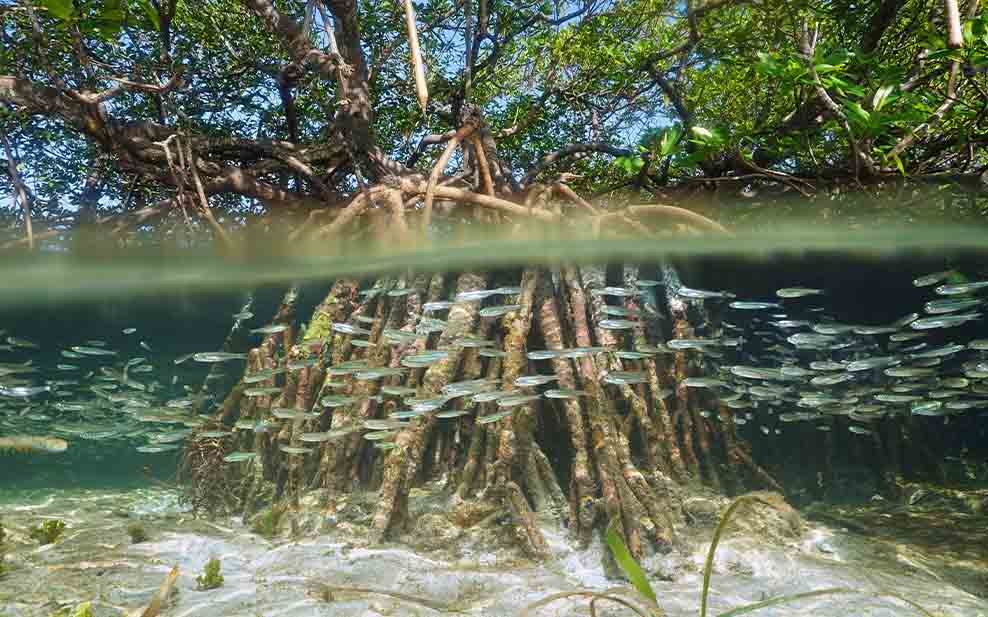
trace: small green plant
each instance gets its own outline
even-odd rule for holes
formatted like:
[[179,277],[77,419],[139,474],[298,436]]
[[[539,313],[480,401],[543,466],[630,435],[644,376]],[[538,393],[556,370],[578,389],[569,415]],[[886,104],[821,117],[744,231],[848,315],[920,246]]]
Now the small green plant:
[[86,601],[80,604],[73,609],[69,607],[65,607],[50,614],[50,617],[94,617],[94,615],[91,602]]
[[139,523],[132,523],[127,526],[127,531],[133,544],[145,542],[150,538],[144,526]]
[[220,573],[221,563],[219,559],[213,558],[205,563],[203,574],[196,578],[197,584],[197,588],[201,591],[213,589],[223,586],[224,578]]
[[0,578],[2,578],[7,574],[8,570],[7,566],[4,562],[5,555],[4,544],[6,533],[3,527],[2,522],[0,522]]
[[[535,609],[564,598],[578,596],[590,598],[590,613],[596,615],[595,605],[598,601],[605,600],[623,605],[641,617],[660,617],[665,614],[658,604],[656,596],[641,567],[631,554],[621,534],[618,519],[613,519],[607,529],[606,540],[615,560],[632,583],[638,598],[624,597],[622,589],[613,589],[605,592],[583,591],[568,591],[550,595],[529,605],[522,610],[520,617],[529,617]],[[835,587],[769,598],[763,601],[734,608],[718,614],[717,617],[734,617],[768,607],[813,597],[840,594],[856,594],[895,598],[907,604],[925,617],[936,617],[917,603],[897,593],[888,591],[870,591],[841,587]],[[763,502],[762,498],[756,495],[745,495],[735,499],[723,514],[715,531],[704,565],[704,572],[700,606],[700,617],[707,617],[708,599],[714,558],[717,547],[731,517],[741,504],[748,502]]]
[[66,524],[61,519],[52,519],[41,522],[41,525],[31,528],[29,534],[31,538],[36,540],[42,545],[52,544],[57,541],[64,532],[66,528]]
[[276,534],[280,520],[285,511],[284,507],[273,506],[255,518],[252,525],[253,532],[266,538],[273,538]]

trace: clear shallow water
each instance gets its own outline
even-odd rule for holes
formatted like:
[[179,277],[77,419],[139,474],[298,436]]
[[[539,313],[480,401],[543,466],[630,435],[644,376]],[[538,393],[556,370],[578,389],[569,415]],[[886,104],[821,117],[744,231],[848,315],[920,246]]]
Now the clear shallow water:
[[[146,600],[172,565],[180,565],[179,599],[164,615],[413,615],[433,612],[384,596],[341,594],[328,605],[312,595],[309,582],[391,589],[456,605],[465,614],[516,616],[526,604],[552,593],[588,588],[602,590],[620,583],[604,576],[599,543],[582,552],[556,523],[543,522],[554,557],[547,565],[530,565],[488,531],[462,531],[442,550],[416,543],[415,531],[392,546],[367,545],[368,509],[347,524],[293,541],[265,541],[232,519],[194,520],[161,485],[173,479],[179,451],[152,454],[135,451],[182,426],[137,419],[143,414],[201,391],[211,367],[174,360],[188,353],[220,350],[247,296],[252,297],[250,329],[267,324],[289,282],[301,279],[298,314],[303,322],[325,294],[332,269],[318,259],[303,270],[281,263],[165,271],[164,286],[150,279],[156,268],[124,263],[123,272],[77,263],[53,270],[18,270],[19,276],[2,277],[0,328],[41,348],[14,346],[0,353],[0,363],[31,363],[39,372],[6,375],[7,384],[24,377],[32,386],[58,379],[79,380],[36,398],[0,397],[0,437],[18,433],[59,435],[70,443],[62,454],[0,454],[0,517],[18,540],[8,559],[17,567],[0,585],[0,615],[47,615],[59,604],[100,596],[108,615],[114,606],[136,607]],[[837,586],[896,591],[942,615],[988,615],[978,580],[984,575],[988,549],[970,532],[986,519],[985,511],[946,499],[930,511],[911,488],[886,509],[876,507],[878,451],[848,427],[856,424],[840,416],[827,437],[810,422],[780,421],[780,410],[770,410],[737,427],[740,436],[751,443],[753,457],[784,483],[794,505],[848,506],[777,542],[742,534],[724,544],[718,558],[711,605],[718,611],[776,595]],[[672,260],[684,284],[699,289],[730,291],[745,301],[776,301],[775,289],[796,285],[825,291],[785,309],[823,308],[838,323],[877,325],[890,323],[936,296],[912,283],[915,277],[953,267],[975,280],[988,278],[988,260],[971,235],[958,235],[959,245],[945,250],[943,237],[888,244],[875,235],[830,244],[828,252],[803,252],[796,241],[781,255],[768,242],[756,258],[751,240],[744,259],[715,242],[684,258],[673,241],[665,247],[602,245],[557,254],[582,261],[614,256]],[[946,484],[968,495],[984,488],[988,479],[988,420],[979,406],[958,415],[919,418],[926,428],[924,445],[943,463]],[[701,563],[711,527],[683,528],[684,543],[670,556],[648,556],[645,565],[669,615],[698,614]],[[894,600],[851,596],[816,599],[760,612],[769,615],[901,615],[911,611]],[[95,395],[90,388],[101,375],[117,382],[127,361],[142,357],[151,370],[129,374],[146,389],[130,388],[148,407]],[[63,542],[39,549],[24,538],[26,528],[47,515],[66,519],[71,530]],[[930,333],[929,348],[988,337],[984,319]],[[195,578],[209,557],[222,557],[227,584],[212,592],[194,592]],[[751,326],[744,335],[759,342],[739,357],[711,363],[764,365],[772,339],[755,333],[764,326]],[[230,375],[213,383],[201,401],[209,411],[243,369],[235,363]],[[140,518],[153,530],[151,543],[130,546],[124,528]],[[541,609],[539,615],[586,615],[585,603],[569,600]],[[113,350],[117,355],[67,358],[60,352],[82,345]],[[438,251],[413,264],[460,263],[461,252]],[[524,261],[527,254],[499,245],[490,248],[505,261]],[[979,358],[978,350],[967,349],[949,369],[958,376],[960,362]],[[833,475],[824,482],[814,473],[827,455]],[[935,527],[950,514],[960,516],[965,525]],[[983,400],[976,378],[964,395]],[[59,402],[86,402],[83,409],[56,409]],[[722,319],[741,325],[749,316],[729,313]],[[822,360],[811,352],[802,361]],[[928,542],[933,527],[940,539]],[[368,269],[395,263],[373,262]]]
[[[17,549],[13,560],[17,567],[0,590],[0,615],[46,616],[59,605],[94,600],[97,614],[113,614],[113,606],[134,608],[144,603],[172,566],[179,566],[178,597],[164,614],[178,616],[284,615],[401,616],[443,614],[411,602],[379,594],[338,592],[330,603],[318,595],[319,584],[397,592],[446,606],[455,615],[517,615],[528,604],[554,593],[587,589],[605,590],[622,584],[605,578],[599,567],[602,548],[596,541],[587,551],[576,550],[560,528],[545,526],[554,559],[542,565],[520,561],[479,531],[460,538],[457,549],[429,550],[398,545],[367,546],[364,527],[357,523],[313,537],[270,542],[251,533],[235,520],[195,521],[179,506],[174,493],[156,488],[112,491],[58,491],[46,496],[24,494],[5,499],[3,510],[8,527],[19,535],[24,524],[43,516],[60,516],[70,525],[64,540],[50,547]],[[937,614],[976,617],[988,611],[988,602],[950,583],[936,567],[922,564],[906,542],[895,553],[866,537],[811,523],[784,537],[727,536],[715,561],[710,614],[778,595],[832,587],[899,592]],[[649,558],[644,564],[663,607],[671,617],[696,615],[710,528],[683,529],[685,541],[671,555]],[[851,595],[805,600],[791,606],[766,608],[760,614],[777,616],[799,614],[823,616],[856,615],[888,616],[914,614],[902,601]],[[225,583],[219,590],[196,591],[195,576],[210,558],[221,558]],[[541,609],[537,614],[564,617],[586,614],[585,600],[565,599]],[[130,545],[124,527],[137,519],[143,523],[152,538],[146,543]],[[628,614],[606,609],[601,615]]]

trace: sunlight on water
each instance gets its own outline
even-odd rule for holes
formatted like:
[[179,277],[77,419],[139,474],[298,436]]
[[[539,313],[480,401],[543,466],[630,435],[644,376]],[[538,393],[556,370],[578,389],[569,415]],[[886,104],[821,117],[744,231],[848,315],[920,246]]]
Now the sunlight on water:
[[530,224],[507,235],[503,232],[469,227],[439,238],[408,237],[346,242],[331,241],[259,242],[244,245],[233,255],[170,247],[113,249],[109,239],[91,238],[76,247],[72,256],[56,252],[32,258],[0,260],[0,305],[160,293],[175,290],[220,290],[259,285],[329,279],[344,275],[367,276],[410,268],[426,270],[502,267],[566,263],[596,263],[620,259],[644,262],[663,258],[737,255],[741,257],[771,259],[775,256],[820,252],[883,256],[904,252],[933,254],[988,249],[988,228],[973,226],[912,225],[907,227],[851,228],[814,223],[765,231],[743,231],[735,234],[671,235],[666,237],[606,239],[550,227],[542,228]]

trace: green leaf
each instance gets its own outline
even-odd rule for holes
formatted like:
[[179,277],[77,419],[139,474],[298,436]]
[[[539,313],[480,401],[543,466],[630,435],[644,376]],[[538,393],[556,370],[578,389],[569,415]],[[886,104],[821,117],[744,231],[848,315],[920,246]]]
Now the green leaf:
[[74,10],[73,0],[40,0],[40,4],[50,12],[55,17],[64,21],[69,19],[72,17]]
[[160,31],[160,18],[158,12],[155,7],[151,4],[150,0],[137,0],[147,17],[151,25],[155,31]]
[[679,140],[681,136],[681,130],[677,127],[668,127],[663,133],[660,142],[660,155],[664,157],[673,154],[678,148]]
[[870,113],[862,107],[859,102],[855,101],[846,105],[846,111],[849,116],[864,125],[868,125],[871,117]]
[[623,170],[626,174],[633,174],[638,172],[644,165],[644,158],[637,156],[621,156],[623,157],[618,157],[614,160],[614,164]]
[[832,72],[838,69],[838,67],[834,65],[830,64],[819,64],[814,67],[817,73],[827,73]]
[[896,85],[887,85],[879,88],[875,93],[872,100],[872,106],[875,111],[880,111],[887,101],[889,96],[894,89]]
[[630,553],[617,527],[619,519],[613,518],[607,529],[606,539],[616,562],[628,577],[637,591],[650,600],[653,604],[657,604],[657,598],[643,571],[640,566]]
[[892,153],[891,156],[892,160],[896,163],[896,165],[900,172],[903,177],[906,177],[907,175],[900,157],[896,154]]

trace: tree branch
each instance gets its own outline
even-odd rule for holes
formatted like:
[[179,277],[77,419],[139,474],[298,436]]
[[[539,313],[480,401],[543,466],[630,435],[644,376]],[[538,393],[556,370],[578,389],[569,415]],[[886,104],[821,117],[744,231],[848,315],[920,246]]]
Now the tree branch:
[[34,250],[34,238],[30,210],[31,200],[30,202],[29,193],[20,176],[17,170],[17,164],[11,147],[5,131],[0,128],[0,137],[7,159],[8,173],[15,188],[15,193],[22,206],[24,217],[26,232],[26,237],[29,249]]
[[567,156],[588,152],[599,152],[618,157],[623,156],[633,156],[635,152],[625,149],[619,148],[603,142],[595,142],[569,145],[554,152],[545,155],[530,168],[520,182],[523,187],[528,185],[547,167]]

